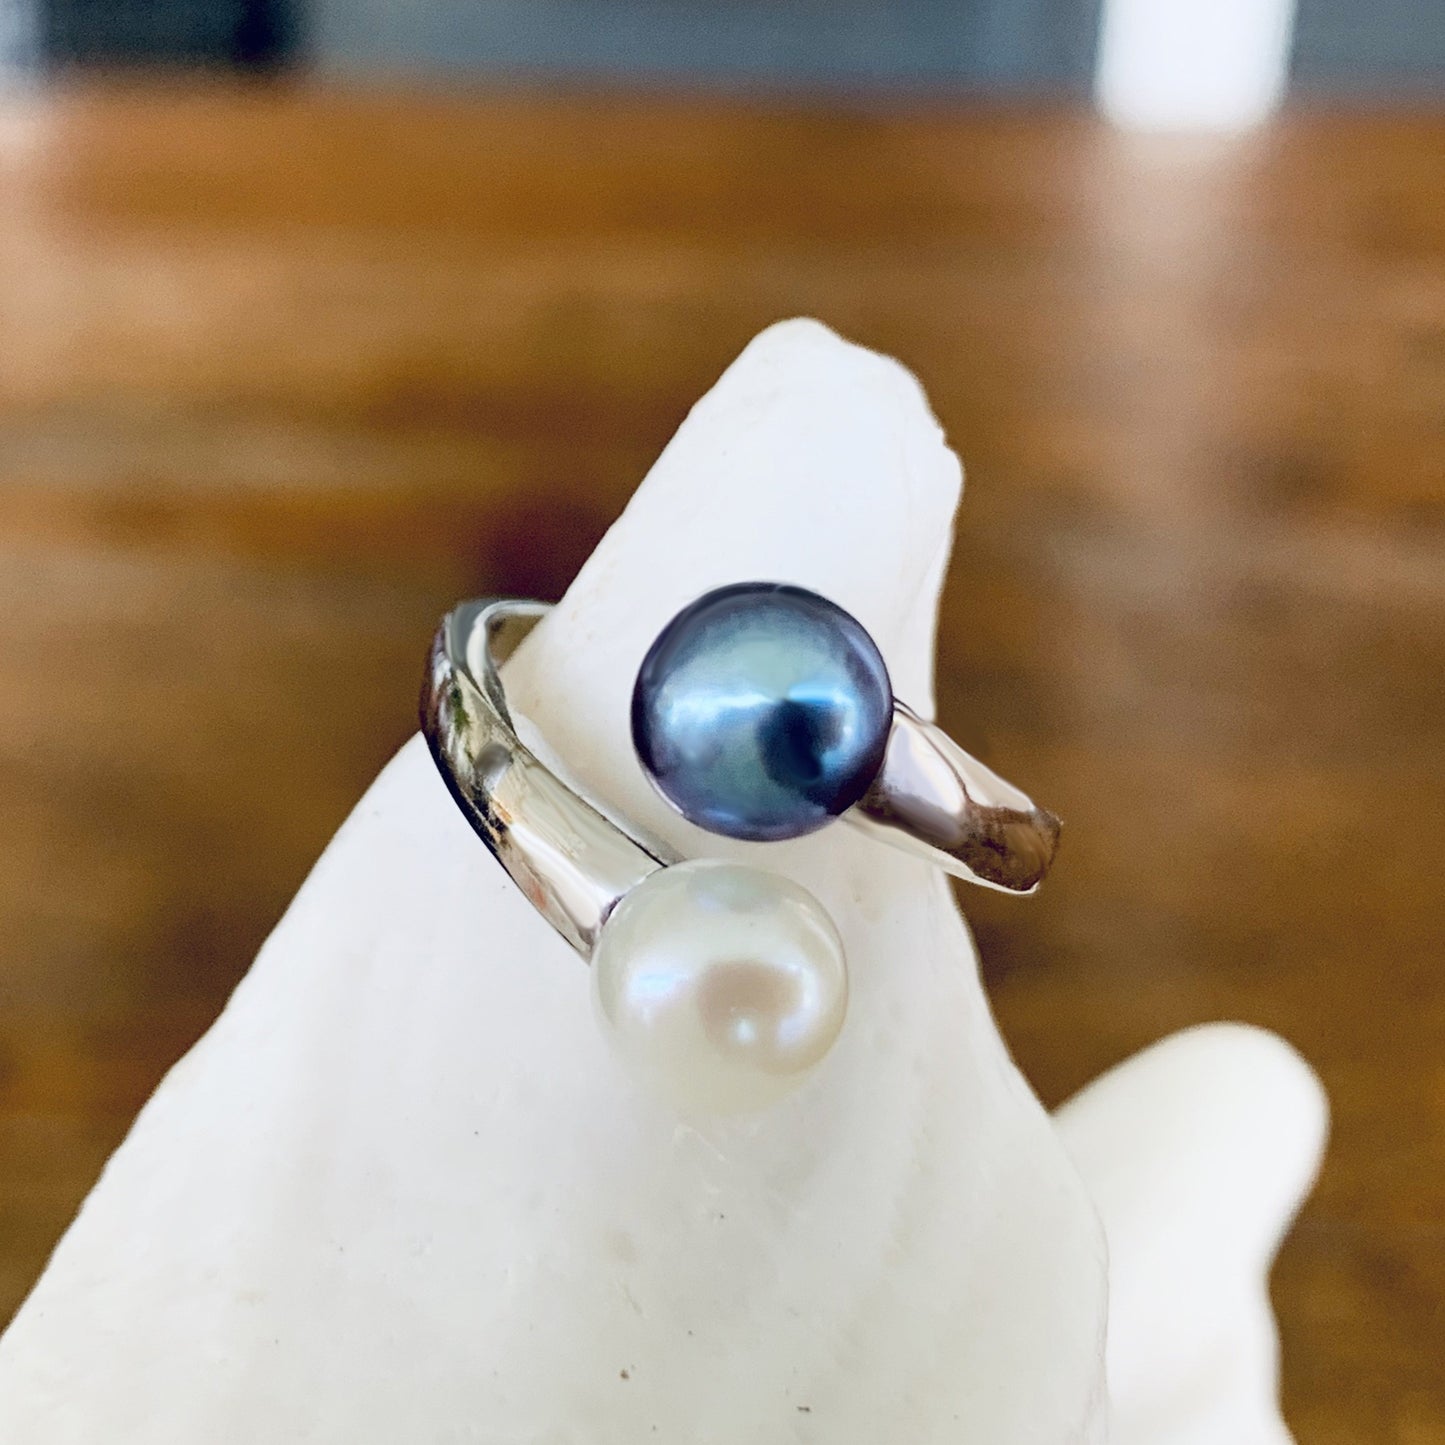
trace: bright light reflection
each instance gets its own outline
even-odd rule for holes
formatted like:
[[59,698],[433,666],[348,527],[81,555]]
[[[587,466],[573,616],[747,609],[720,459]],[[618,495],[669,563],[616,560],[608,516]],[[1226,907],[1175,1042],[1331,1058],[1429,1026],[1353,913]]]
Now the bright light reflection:
[[1234,130],[1263,121],[1277,108],[1286,87],[1296,0],[1104,0],[1095,75],[1095,98],[1102,112],[1120,126],[1148,130]]

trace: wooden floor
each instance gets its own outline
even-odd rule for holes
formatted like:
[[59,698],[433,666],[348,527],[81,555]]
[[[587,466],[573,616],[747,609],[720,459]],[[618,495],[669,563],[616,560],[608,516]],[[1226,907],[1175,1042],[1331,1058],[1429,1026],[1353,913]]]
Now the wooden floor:
[[0,103],[0,1320],[15,1307],[136,1107],[213,1015],[332,830],[411,725],[420,651],[441,608],[468,591],[559,592],[687,409],[756,328],[804,312],[908,361],[926,383],[970,476],[942,629],[942,719],[1067,816],[1067,844],[1052,885],[1032,904],[968,896],[1003,1030],[1048,1103],[1169,1029],[1226,1016],[1279,1029],[1322,1071],[1337,1121],[1327,1170],[1277,1269],[1287,1410],[1303,1445],[1445,1442],[1445,211],[1445,118],[1298,118],[1240,141],[1128,140],[1087,119],[919,106],[910,112],[595,99],[327,97],[301,92],[87,91]]

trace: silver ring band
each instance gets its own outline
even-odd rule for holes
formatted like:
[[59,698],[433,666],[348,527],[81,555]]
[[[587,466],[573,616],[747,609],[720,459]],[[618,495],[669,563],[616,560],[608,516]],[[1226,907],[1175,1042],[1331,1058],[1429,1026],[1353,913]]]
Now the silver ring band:
[[431,647],[420,703],[421,727],[441,774],[467,821],[536,908],[584,958],[589,958],[609,914],[627,892],[673,859],[660,857],[595,809],[536,758],[515,733],[499,673],[500,665],[526,633],[551,609],[549,604],[516,599],[484,599],[459,604],[442,621]]
[[[442,777],[471,826],[537,909],[584,958],[590,958],[606,920],[621,899],[651,873],[681,860],[644,844],[566,785],[520,741],[510,715],[498,668],[526,632],[549,611],[551,604],[517,599],[484,599],[461,603],[443,619],[431,647],[421,698],[421,726]],[[943,731],[896,701],[884,761],[864,798],[841,816],[857,828],[938,865],[954,876],[1005,892],[1032,894],[1047,871],[1057,850],[1060,822],[959,747]]]

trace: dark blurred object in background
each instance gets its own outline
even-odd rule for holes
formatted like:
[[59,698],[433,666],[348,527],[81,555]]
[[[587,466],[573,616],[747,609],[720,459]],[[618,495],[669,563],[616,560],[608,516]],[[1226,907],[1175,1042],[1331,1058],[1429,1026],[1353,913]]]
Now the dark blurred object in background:
[[272,69],[294,56],[298,39],[297,16],[291,0],[41,0],[36,28],[43,57],[53,65],[94,64],[112,66],[154,64]]

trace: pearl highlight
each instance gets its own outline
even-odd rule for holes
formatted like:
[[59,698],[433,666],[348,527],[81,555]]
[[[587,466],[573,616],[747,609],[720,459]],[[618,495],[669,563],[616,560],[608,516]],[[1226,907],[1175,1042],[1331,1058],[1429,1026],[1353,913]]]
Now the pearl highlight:
[[627,1064],[681,1109],[727,1114],[762,1107],[793,1089],[829,1050],[843,1024],[848,988],[842,941],[825,910],[807,890],[787,879],[742,864],[701,858],[667,867],[647,877],[620,901],[602,931],[592,957],[594,998],[610,1039]]

